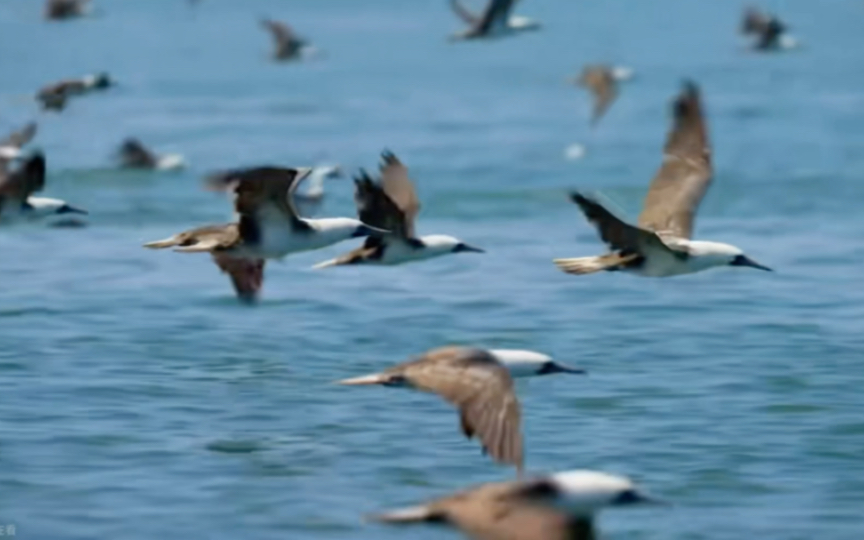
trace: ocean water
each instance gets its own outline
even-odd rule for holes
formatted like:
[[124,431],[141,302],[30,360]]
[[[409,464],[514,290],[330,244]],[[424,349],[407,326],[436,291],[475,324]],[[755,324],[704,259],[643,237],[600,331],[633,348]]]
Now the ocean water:
[[[864,4],[855,0],[765,2],[785,18],[803,47],[777,56],[747,53],[736,35],[741,4],[714,0],[521,1],[518,12],[544,21],[543,31],[490,43],[448,44],[446,36],[460,27],[444,0],[202,0],[194,10],[181,0],[97,0],[98,17],[68,23],[44,24],[37,0],[18,0],[0,4],[0,127],[5,131],[35,117],[50,169],[46,193],[90,209],[90,227],[74,229],[25,226],[0,228],[0,523],[26,539],[456,539],[459,534],[442,528],[393,529],[361,523],[362,514],[437,496],[473,483],[511,478],[460,436],[454,412],[432,396],[381,388],[343,388],[331,382],[384,367],[431,348],[451,344],[534,349],[590,370],[589,377],[549,377],[518,383],[530,471],[590,468],[630,475],[675,507],[607,512],[600,523],[608,539],[737,540],[743,538],[859,540],[864,532],[864,243],[864,71],[862,67]],[[231,216],[225,198],[201,190],[200,176],[215,168],[266,163],[306,165],[327,161],[374,169],[382,149],[390,148],[410,167],[423,203],[418,232],[451,234],[489,250],[400,267],[311,270],[311,265],[353,247],[348,243],[269,264],[261,303],[241,306],[209,257],[143,250],[140,243]],[[599,189],[634,217],[661,156],[670,100],[685,77],[702,85],[714,148],[716,179],[701,209],[696,236],[737,244],[776,274],[729,268],[664,281],[612,274],[578,278],[558,272],[551,259],[602,252],[596,234],[566,197],[568,188]],[[596,60],[630,66],[637,72],[595,132],[588,129],[589,99],[565,80]],[[111,71],[120,87],[75,101],[60,115],[39,114],[30,95],[46,83],[99,70]],[[131,173],[112,170],[111,153],[130,134],[162,151],[183,152],[191,166],[181,173]],[[269,63],[270,38],[256,26],[264,14],[288,21],[322,50],[324,58],[292,66]],[[348,179],[330,181],[320,215],[353,215],[352,184]],[[586,147],[583,159],[567,161],[564,150],[576,142]]]

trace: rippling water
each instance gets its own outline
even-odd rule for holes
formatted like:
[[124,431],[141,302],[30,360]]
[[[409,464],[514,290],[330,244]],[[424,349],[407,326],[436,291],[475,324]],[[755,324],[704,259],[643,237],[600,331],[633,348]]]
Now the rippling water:
[[[5,131],[37,115],[50,170],[48,194],[91,209],[91,227],[76,230],[21,227],[0,229],[0,523],[15,524],[18,537],[39,539],[268,538],[349,539],[458,538],[442,528],[387,529],[360,523],[362,513],[447,492],[470,483],[509,477],[458,435],[456,415],[433,397],[385,389],[346,389],[330,384],[446,343],[537,349],[590,370],[589,378],[549,378],[520,383],[530,470],[586,467],[628,474],[677,504],[673,509],[607,513],[602,524],[611,539],[737,540],[747,538],[859,540],[864,529],[864,378],[862,202],[864,195],[864,72],[861,67],[863,5],[854,0],[773,2],[805,46],[792,54],[763,56],[746,53],[736,38],[740,5],[712,0],[565,2],[530,0],[519,11],[546,22],[542,32],[492,43],[450,45],[444,38],[459,25],[444,1],[328,0],[302,2],[203,0],[195,10],[179,0],[100,0],[101,16],[66,24],[44,24],[36,0],[0,5],[0,59],[5,71],[0,98],[0,125]],[[206,257],[143,250],[139,244],[196,224],[226,219],[231,210],[223,198],[200,190],[200,174],[213,168],[267,162],[304,165],[326,160],[371,168],[386,146],[411,166],[424,206],[418,226],[422,233],[451,233],[489,251],[394,268],[310,270],[311,265],[349,248],[346,244],[269,265],[263,301],[254,308],[237,304],[228,284]],[[551,258],[601,252],[595,234],[564,195],[568,187],[599,188],[635,217],[665,137],[668,101],[685,76],[703,85],[715,148],[716,179],[700,215],[697,236],[735,243],[778,273],[725,269],[667,281],[606,274],[578,279],[556,271]],[[601,60],[632,66],[638,72],[595,133],[588,132],[588,99],[564,81],[586,62]],[[27,96],[46,82],[105,69],[122,83],[116,90],[75,101],[63,115],[40,116]],[[191,168],[175,175],[111,171],[110,152],[127,135],[136,135],[159,150],[185,153]],[[256,24],[262,13],[288,20],[327,53],[322,61],[280,66],[267,62],[270,43]],[[350,180],[332,181],[321,215],[351,215]],[[587,146],[585,158],[568,162],[563,151],[575,142]]]

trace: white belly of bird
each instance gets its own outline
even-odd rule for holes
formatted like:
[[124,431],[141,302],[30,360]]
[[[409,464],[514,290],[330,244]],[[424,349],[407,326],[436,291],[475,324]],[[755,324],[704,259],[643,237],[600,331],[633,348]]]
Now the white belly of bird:
[[255,250],[257,255],[266,259],[278,259],[293,253],[318,249],[327,245],[322,236],[315,231],[301,232],[296,232],[288,226],[274,226],[270,227],[264,226],[261,231],[261,238]]

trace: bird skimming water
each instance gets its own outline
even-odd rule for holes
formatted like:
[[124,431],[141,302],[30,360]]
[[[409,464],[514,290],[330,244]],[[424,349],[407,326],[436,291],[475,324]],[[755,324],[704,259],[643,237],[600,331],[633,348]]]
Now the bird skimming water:
[[332,218],[310,219],[299,217],[293,203],[292,196],[300,181],[310,173],[309,169],[296,169],[268,166],[225,171],[211,175],[207,180],[208,186],[215,189],[232,191],[238,220],[227,224],[206,226],[176,234],[163,240],[146,243],[144,247],[159,249],[172,247],[175,251],[190,253],[210,252],[221,271],[229,274],[238,297],[246,301],[254,301],[262,285],[265,260],[282,258],[289,254],[322,248],[347,239],[383,232],[352,218]]
[[513,465],[521,471],[523,464],[523,453],[520,406],[513,388],[513,377],[526,377],[560,373],[586,373],[581,369],[564,366],[553,361],[550,357],[533,351],[511,350],[489,350],[466,347],[453,346],[433,349],[413,360],[397,365],[379,373],[339,381],[345,385],[378,385],[411,388],[437,394],[459,409],[461,429],[467,438],[478,437],[485,452],[498,462]]
[[395,510],[367,517],[371,521],[390,524],[442,523],[458,529],[474,540],[596,540],[598,536],[594,522],[597,513],[607,508],[665,504],[645,493],[628,478],[590,470],[571,470],[533,478],[483,484],[417,506]]
[[693,82],[685,82],[683,89],[673,104],[673,125],[666,142],[663,163],[651,184],[637,226],[632,225],[619,218],[597,199],[577,192],[570,196],[598,231],[603,240],[613,251],[603,256],[558,259],[554,262],[562,271],[572,274],[586,274],[601,271],[623,270],[644,276],[665,277],[696,272],[719,266],[736,266],[770,270],[747,257],[738,247],[724,243],[690,240],[696,211],[710,184],[712,176],[711,153],[698,87]]
[[391,232],[387,234],[374,234],[369,236],[362,246],[340,257],[317,264],[316,268],[344,265],[365,264],[392,265],[432,258],[453,253],[468,252],[483,252],[483,250],[468,245],[456,238],[445,235],[431,235],[416,237],[414,231],[414,219],[420,209],[420,204],[406,168],[393,153],[386,151],[382,154],[381,179],[377,184],[363,171],[356,181],[355,199],[361,221]]

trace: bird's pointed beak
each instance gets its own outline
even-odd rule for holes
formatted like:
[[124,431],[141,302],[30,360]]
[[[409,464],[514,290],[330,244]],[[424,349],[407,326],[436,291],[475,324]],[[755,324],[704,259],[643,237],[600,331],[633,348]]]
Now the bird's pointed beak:
[[465,244],[459,246],[458,251],[466,253],[484,253],[487,252],[483,249]]
[[547,362],[538,373],[541,375],[563,373],[587,375],[587,370],[581,368],[564,365],[556,362]]
[[381,384],[386,381],[386,376],[379,373],[375,374],[345,379],[337,381],[337,384],[344,385],[370,385]]
[[774,272],[771,268],[760,264],[755,261],[744,255],[738,255],[729,265],[735,266],[748,267],[757,269],[765,271]]
[[87,210],[71,206],[72,205],[65,205],[58,210],[58,214],[71,214],[88,215],[89,213]]

